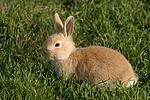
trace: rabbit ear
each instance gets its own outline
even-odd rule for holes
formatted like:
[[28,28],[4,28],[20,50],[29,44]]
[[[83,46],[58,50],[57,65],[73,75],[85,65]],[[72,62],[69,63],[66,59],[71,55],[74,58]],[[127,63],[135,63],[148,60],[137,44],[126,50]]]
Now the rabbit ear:
[[63,24],[58,14],[56,12],[54,16],[55,18],[55,23],[56,29],[58,33],[63,31]]
[[74,28],[74,17],[73,16],[69,16],[66,20],[64,24],[64,30],[63,28],[64,32],[63,33],[65,37],[72,36],[72,35]]

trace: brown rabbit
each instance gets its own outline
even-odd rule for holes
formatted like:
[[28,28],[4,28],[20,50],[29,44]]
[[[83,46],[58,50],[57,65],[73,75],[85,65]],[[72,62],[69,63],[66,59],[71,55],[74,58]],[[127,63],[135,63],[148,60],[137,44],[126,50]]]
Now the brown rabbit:
[[135,74],[132,67],[123,55],[122,55],[118,52],[112,49],[106,47],[96,46],[92,46],[84,48],[76,49],[72,37],[72,35],[74,27],[74,18],[73,16],[69,16],[63,25],[62,22],[59,17],[57,13],[55,15],[55,21],[57,32],[49,37],[46,42],[44,46],[43,51],[44,55],[50,59],[51,60],[56,73],[61,78],[63,73],[67,79],[75,75],[77,80],[87,80],[91,83],[96,85],[98,87],[102,87],[106,86],[111,88],[115,88],[118,80],[121,82],[123,87],[128,87],[136,83],[138,79]]

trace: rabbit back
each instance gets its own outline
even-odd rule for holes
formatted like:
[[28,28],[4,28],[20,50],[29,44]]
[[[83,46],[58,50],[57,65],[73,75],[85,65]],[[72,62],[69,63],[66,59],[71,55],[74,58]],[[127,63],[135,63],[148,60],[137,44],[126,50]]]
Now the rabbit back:
[[70,68],[74,68],[76,65],[74,73],[76,76],[77,80],[83,80],[87,79],[91,82],[89,83],[95,84],[99,81],[108,81],[107,84],[110,80],[111,81],[115,84],[116,84],[118,80],[122,82],[126,86],[130,85],[128,83],[128,82],[130,79],[136,77],[132,67],[125,57],[123,55],[116,51],[112,49],[104,47],[98,46],[90,46],[92,47],[88,47],[80,49],[77,50],[70,55],[69,59],[71,59],[72,60],[68,62],[72,62],[72,67]]

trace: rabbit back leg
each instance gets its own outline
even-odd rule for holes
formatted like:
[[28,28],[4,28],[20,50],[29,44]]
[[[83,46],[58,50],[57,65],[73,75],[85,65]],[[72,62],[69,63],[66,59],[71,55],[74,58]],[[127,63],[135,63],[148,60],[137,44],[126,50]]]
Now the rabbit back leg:
[[130,78],[128,82],[127,81],[127,85],[125,85],[125,87],[129,87],[135,85],[137,83],[138,79],[139,78],[135,76],[131,78]]
[[[112,89],[116,87],[116,85],[121,85],[116,83],[121,83],[119,81],[115,82],[111,81],[113,80],[109,80],[104,82],[98,82],[100,83],[95,86],[98,88],[105,88],[106,86]],[[136,84],[138,80],[138,77],[134,76],[135,77],[130,78],[128,81],[123,83],[122,86],[124,87],[128,87],[132,86]]]
[[116,87],[116,83],[111,80],[108,80],[104,82],[98,82],[100,83],[95,86],[98,88],[104,88],[108,87],[112,89]]

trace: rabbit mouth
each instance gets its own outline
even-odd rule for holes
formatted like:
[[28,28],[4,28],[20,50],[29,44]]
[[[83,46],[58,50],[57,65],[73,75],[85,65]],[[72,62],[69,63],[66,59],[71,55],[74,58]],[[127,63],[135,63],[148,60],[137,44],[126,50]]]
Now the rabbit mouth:
[[54,60],[54,56],[52,51],[47,49],[43,49],[43,55],[51,60]]

